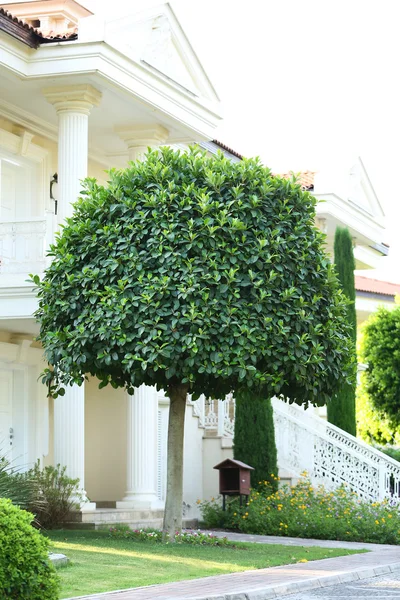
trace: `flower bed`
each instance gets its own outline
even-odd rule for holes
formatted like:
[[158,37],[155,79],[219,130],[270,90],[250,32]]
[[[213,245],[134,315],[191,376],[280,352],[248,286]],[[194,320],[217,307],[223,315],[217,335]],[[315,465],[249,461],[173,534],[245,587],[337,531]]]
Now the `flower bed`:
[[[171,542],[169,534],[161,530],[149,529],[139,529],[133,530],[127,525],[117,525],[109,530],[111,537],[141,542],[162,542],[167,543]],[[229,541],[226,537],[222,538],[218,537],[211,533],[204,533],[200,531],[183,531],[182,533],[176,532],[174,536],[174,543],[197,545],[226,546],[229,545],[234,546],[234,543]]]
[[323,486],[313,487],[305,475],[296,486],[290,487],[286,486],[272,493],[269,481],[261,482],[258,490],[252,490],[248,503],[241,508],[237,499],[232,500],[224,513],[219,500],[200,503],[205,527],[213,528],[218,527],[240,531],[244,533],[297,537],[396,544],[400,544],[400,514],[397,506],[392,506],[389,500],[381,502],[370,502],[361,500],[355,493],[343,486],[333,491],[326,490]]

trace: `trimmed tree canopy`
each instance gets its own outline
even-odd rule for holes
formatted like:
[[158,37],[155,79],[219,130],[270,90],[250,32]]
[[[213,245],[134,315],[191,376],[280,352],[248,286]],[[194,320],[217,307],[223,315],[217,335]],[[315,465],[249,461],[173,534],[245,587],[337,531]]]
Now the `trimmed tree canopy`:
[[363,329],[363,340],[361,352],[361,360],[368,365],[363,375],[364,379],[364,388],[376,409],[389,419],[390,426],[394,429],[400,425],[400,306],[396,306],[392,311],[382,307],[368,319]]
[[345,301],[323,247],[323,236],[314,226],[316,200],[297,183],[276,177],[255,159],[232,163],[222,155],[211,159],[196,148],[185,154],[166,148],[149,152],[143,162],[133,163],[124,171],[111,171],[108,187],[102,187],[92,179],[85,180],[83,196],[75,205],[75,211],[50,250],[53,260],[41,282],[35,275],[39,298],[40,337],[47,361],[53,366],[44,378],[54,396],[61,392],[62,385],[82,382],[86,373],[99,378],[100,385],[125,386],[130,390],[144,383],[167,389],[182,384],[195,392],[221,398],[230,391],[253,388],[266,397],[280,394],[296,403],[326,404],[354,368]]

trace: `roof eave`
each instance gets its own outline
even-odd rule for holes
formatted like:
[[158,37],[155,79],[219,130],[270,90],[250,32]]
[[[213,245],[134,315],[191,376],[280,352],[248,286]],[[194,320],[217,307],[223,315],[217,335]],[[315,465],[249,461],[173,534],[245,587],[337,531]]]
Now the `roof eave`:
[[0,11],[0,31],[3,31],[18,40],[32,48],[36,49],[40,44],[42,40],[41,36],[37,35],[32,29],[28,29],[21,25],[21,23],[12,19],[12,18],[2,11]]

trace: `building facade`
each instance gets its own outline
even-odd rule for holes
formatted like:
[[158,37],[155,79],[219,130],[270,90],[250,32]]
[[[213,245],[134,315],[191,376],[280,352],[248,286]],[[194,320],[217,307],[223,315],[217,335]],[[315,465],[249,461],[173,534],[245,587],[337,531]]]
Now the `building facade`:
[[[93,523],[123,521],[158,525],[165,498],[168,398],[153,388],[142,386],[130,397],[124,390],[98,389],[97,380],[89,379],[84,386],[68,388],[65,396],[52,400],[38,377],[45,366],[42,351],[35,339],[39,329],[33,317],[37,302],[28,275],[42,273],[47,263],[46,251],[65,219],[72,214],[72,204],[80,194],[80,181],[88,175],[106,183],[108,168],[125,166],[129,160],[139,159],[148,148],[167,144],[181,147],[196,141],[212,154],[221,148],[233,161],[241,156],[213,140],[220,118],[219,99],[169,4],[142,9],[122,18],[110,13],[109,18],[98,17],[73,0],[33,0],[26,2],[0,4],[0,452],[22,469],[39,459],[43,465],[64,464],[70,476],[79,478],[84,496],[80,518]],[[313,174],[306,186],[325,202],[318,207],[318,225],[326,232],[329,245],[336,224],[346,224],[354,234],[359,267],[371,267],[376,257],[385,253],[381,208],[360,160],[350,175],[350,193],[342,186],[339,192]],[[232,422],[234,406],[231,397],[226,403],[216,400],[207,402],[207,428],[204,424],[204,403],[188,403],[186,418],[184,481],[184,513],[187,518],[198,516],[196,500],[216,493],[217,473],[211,468],[232,452],[232,439],[226,432]]]

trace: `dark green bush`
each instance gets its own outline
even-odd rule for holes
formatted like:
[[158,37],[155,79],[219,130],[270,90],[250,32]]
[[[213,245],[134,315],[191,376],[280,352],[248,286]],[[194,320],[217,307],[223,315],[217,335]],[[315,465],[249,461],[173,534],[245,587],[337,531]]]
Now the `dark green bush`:
[[274,474],[271,483],[275,492],[278,487],[278,482],[276,477],[278,473],[277,458],[277,452],[275,440],[275,433],[272,404],[270,398],[261,398],[250,392],[236,395],[236,403],[234,437],[234,458],[254,467],[251,473],[251,484],[252,488],[258,488],[260,482]]
[[47,466],[42,469],[38,461],[31,470],[25,474],[27,479],[35,482],[36,490],[36,496],[32,501],[28,508],[35,514],[39,526],[48,529],[59,527],[69,519],[69,515],[71,511],[79,507],[80,492],[79,487],[79,479],[75,479],[71,478],[66,475],[66,467],[56,466]]
[[36,530],[31,525],[33,515],[13,505],[10,499],[0,499],[0,599],[31,600],[56,600],[58,596],[59,585],[57,576],[53,567],[48,559],[48,541]]

